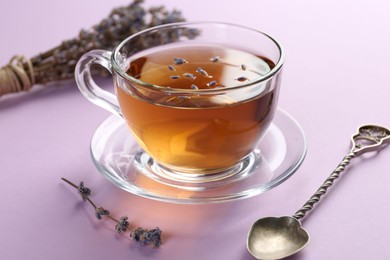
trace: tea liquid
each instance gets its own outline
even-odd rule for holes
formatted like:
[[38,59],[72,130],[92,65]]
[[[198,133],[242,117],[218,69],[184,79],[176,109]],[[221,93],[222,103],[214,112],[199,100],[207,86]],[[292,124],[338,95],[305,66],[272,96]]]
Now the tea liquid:
[[237,85],[252,84],[251,91],[235,90],[229,95],[221,94],[192,94],[174,93],[168,94],[136,84],[126,85],[117,81],[117,92],[123,115],[133,133],[145,151],[161,164],[180,169],[199,169],[205,173],[233,166],[252,151],[263,133],[263,128],[268,127],[271,121],[276,107],[277,95],[276,90],[268,88],[266,83],[254,83],[263,75],[270,71],[274,64],[267,59],[238,50],[210,45],[182,45],[174,44],[163,48],[154,48],[145,52],[131,61],[127,73],[140,81],[166,88],[187,90],[188,93],[200,90],[214,89],[223,91]]

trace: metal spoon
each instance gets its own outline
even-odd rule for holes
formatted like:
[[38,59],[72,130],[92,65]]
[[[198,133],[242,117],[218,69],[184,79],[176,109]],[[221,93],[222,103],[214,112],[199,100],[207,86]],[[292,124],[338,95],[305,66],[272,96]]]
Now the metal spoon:
[[384,127],[373,125],[365,125],[358,128],[358,132],[351,137],[352,147],[349,153],[344,157],[342,161],[333,172],[325,181],[322,185],[302,207],[292,217],[288,216],[278,217],[268,217],[257,220],[252,226],[248,234],[247,241],[247,249],[251,255],[258,259],[281,259],[292,255],[303,249],[309,243],[309,235],[306,230],[302,228],[299,220],[305,216],[321,198],[333,184],[334,182],[345,169],[352,159],[367,152],[379,150],[383,146],[387,145],[390,141],[390,130]]

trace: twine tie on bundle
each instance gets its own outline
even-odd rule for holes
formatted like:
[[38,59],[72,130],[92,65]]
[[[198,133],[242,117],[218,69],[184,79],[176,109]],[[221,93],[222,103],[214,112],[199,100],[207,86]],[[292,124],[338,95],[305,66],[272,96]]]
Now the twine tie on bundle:
[[33,66],[31,60],[23,56],[14,56],[7,65],[0,69],[0,97],[5,94],[18,92],[23,91],[27,91],[34,85],[35,81]]

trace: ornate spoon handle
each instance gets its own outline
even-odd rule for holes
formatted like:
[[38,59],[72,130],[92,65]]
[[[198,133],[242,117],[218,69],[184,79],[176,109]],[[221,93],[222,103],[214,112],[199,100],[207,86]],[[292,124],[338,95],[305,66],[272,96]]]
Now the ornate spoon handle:
[[387,145],[390,141],[390,130],[384,127],[379,126],[375,125],[365,125],[358,128],[358,132],[351,137],[352,147],[349,153],[344,157],[342,161],[332,173],[325,181],[321,186],[302,207],[292,216],[298,220],[304,217],[306,213],[313,209],[313,206],[320,201],[321,197],[327,192],[328,188],[332,186],[335,180],[336,180],[349,164],[352,159],[362,154],[367,152],[379,150],[383,145]]

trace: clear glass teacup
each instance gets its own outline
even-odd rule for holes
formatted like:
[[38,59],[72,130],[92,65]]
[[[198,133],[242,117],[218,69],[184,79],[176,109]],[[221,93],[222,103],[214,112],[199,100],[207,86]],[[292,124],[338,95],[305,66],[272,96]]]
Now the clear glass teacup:
[[[250,156],[271,123],[277,106],[284,57],[284,53],[279,43],[267,34],[253,29],[233,24],[209,22],[191,22],[164,25],[146,30],[131,36],[118,45],[113,51],[95,50],[84,55],[79,61],[76,67],[76,80],[80,90],[91,102],[123,117],[143,152],[137,155],[138,165],[158,174],[162,172],[173,178],[206,181],[211,176],[221,178],[238,174],[249,165],[257,165],[253,160],[260,160],[259,156]],[[94,82],[91,75],[91,68],[93,64],[101,65],[111,72],[115,88],[115,94],[105,91]]]

